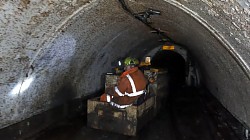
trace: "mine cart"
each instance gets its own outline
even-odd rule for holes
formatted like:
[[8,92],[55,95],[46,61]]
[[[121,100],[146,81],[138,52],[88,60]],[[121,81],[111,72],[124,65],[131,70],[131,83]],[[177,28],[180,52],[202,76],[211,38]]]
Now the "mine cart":
[[109,103],[104,102],[100,102],[98,97],[93,99],[88,100],[88,108],[87,112],[88,114],[87,119],[87,123],[89,127],[118,133],[131,136],[135,136],[140,129],[153,118],[155,113],[154,112],[155,97],[152,97],[148,98],[145,102],[138,106],[134,105],[126,108],[124,109],[119,109],[110,105]]
[[[145,101],[139,105],[133,105],[128,107],[124,109],[120,109],[112,106],[109,103],[105,102],[101,102],[99,97],[94,98],[88,100],[87,108],[87,125],[92,128],[104,130],[118,133],[131,136],[135,136],[140,129],[153,118],[156,114],[156,98],[155,94],[147,94],[149,95]],[[105,89],[106,89],[117,84],[117,81],[119,76],[111,74],[107,74],[106,76],[105,83]]]

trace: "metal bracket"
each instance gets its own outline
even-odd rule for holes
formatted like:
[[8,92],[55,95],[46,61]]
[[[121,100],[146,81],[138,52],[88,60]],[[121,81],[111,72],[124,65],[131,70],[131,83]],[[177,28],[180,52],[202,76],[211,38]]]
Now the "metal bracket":
[[149,24],[152,22],[148,21],[152,15],[159,15],[162,13],[160,11],[152,9],[150,9],[146,10],[146,11],[135,14],[134,15],[135,17],[144,23]]
[[126,4],[124,0],[118,0],[120,3],[123,9],[129,13],[131,15],[142,22],[152,30],[155,30],[155,34],[156,33],[161,37],[159,41],[162,42],[170,42],[176,44],[178,44],[163,32],[158,30],[158,29],[153,27],[152,25],[151,27],[151,22],[149,20],[152,15],[161,15],[161,12],[157,10],[149,8],[149,9],[143,12],[137,13],[133,13],[133,12]]

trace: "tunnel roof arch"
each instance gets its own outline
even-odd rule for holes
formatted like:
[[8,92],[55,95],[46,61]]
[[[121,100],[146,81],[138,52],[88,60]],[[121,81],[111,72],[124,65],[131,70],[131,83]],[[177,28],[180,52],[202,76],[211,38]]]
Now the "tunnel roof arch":
[[[73,98],[78,98],[97,91],[101,86],[98,79],[103,71],[107,71],[112,67],[107,65],[117,58],[123,56],[133,53],[139,55],[145,54],[155,46],[159,45],[156,36],[150,33],[150,30],[123,11],[116,0],[99,0],[69,1],[44,1],[40,3],[36,1],[14,3],[10,1],[1,2],[1,17],[4,17],[0,25],[3,40],[1,42],[1,73],[0,77],[1,81],[0,85],[2,94],[0,95],[3,105],[0,109],[2,114],[0,127],[2,128],[49,109],[64,102],[55,101],[53,97],[65,83],[71,83],[77,93]],[[242,22],[242,18],[249,19],[249,10],[242,7],[237,3],[224,3],[217,1],[210,3],[207,1],[193,1],[189,3],[185,1],[162,0],[134,1],[129,0],[129,6],[139,12],[146,7],[151,7],[163,11],[162,17],[152,17],[153,26],[158,27],[166,31],[177,42],[181,44],[185,44],[185,48],[188,50],[201,66],[201,70],[206,76],[204,82],[213,94],[238,118],[249,125],[250,119],[249,111],[250,105],[248,101],[250,91],[249,86],[249,31],[248,20]],[[31,86],[25,90],[24,94],[11,98],[9,92],[18,84],[19,80],[25,79],[28,72],[28,75],[36,74]],[[63,47],[56,47],[58,43],[65,41],[70,38],[72,38],[71,42],[75,42],[74,49],[64,42]],[[228,8],[232,5],[236,8],[230,14],[227,8],[225,13],[220,13],[220,6]],[[23,113],[22,111],[25,106],[29,106]],[[72,54],[64,59],[65,54]],[[240,26],[237,28],[231,21]],[[228,20],[231,15],[235,18]],[[63,49],[65,53],[60,53]],[[37,65],[32,65],[37,61]],[[64,72],[60,73],[63,68]]]

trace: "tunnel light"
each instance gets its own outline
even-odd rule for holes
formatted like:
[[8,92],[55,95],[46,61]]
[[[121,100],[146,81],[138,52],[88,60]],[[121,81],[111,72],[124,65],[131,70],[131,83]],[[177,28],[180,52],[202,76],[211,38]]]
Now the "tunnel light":
[[121,66],[121,61],[118,61],[118,65]]
[[31,77],[26,79],[22,82],[19,82],[14,88],[11,92],[11,95],[16,95],[23,92],[28,89],[28,88],[34,79],[35,78]]
[[172,46],[165,45],[163,47],[162,45],[162,50],[174,50],[175,48],[175,46],[171,45]]
[[150,64],[151,61],[151,57],[146,57],[145,59],[145,63]]
[[151,65],[151,58],[152,57],[149,56],[145,57],[146,58],[142,61],[141,61],[139,66],[147,66]]

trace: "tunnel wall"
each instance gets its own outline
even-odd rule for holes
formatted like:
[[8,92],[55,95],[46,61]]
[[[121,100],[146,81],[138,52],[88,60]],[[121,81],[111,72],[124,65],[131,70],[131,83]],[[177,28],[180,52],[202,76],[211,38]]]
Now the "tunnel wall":
[[[6,9],[14,8],[13,13],[16,9],[20,14],[33,14],[38,15],[29,19],[37,18],[41,19],[35,23],[20,23],[20,21],[15,24],[14,19],[7,22],[13,22],[13,26],[17,26],[12,33],[12,24],[2,24],[2,30],[6,30],[4,36],[6,40],[2,41],[0,46],[5,48],[1,50],[3,62],[1,68],[1,94],[1,107],[0,126],[2,128],[70,101],[76,98],[80,98],[98,92],[103,86],[103,73],[111,71],[111,63],[127,54],[131,54],[138,55],[138,53],[131,52],[131,50],[143,44],[152,44],[149,46],[154,46],[158,43],[152,34],[146,34],[150,31],[142,23],[134,21],[131,17],[125,14],[116,1],[109,2],[103,1],[88,1],[76,3],[70,1],[66,1],[61,3],[40,3],[32,1],[20,1],[20,5],[15,6],[15,3],[7,2],[4,6],[10,6]],[[137,48],[143,53],[148,52],[146,47]],[[25,20],[22,22],[29,22],[20,15],[21,20]],[[46,11],[46,17],[40,10]],[[28,31],[20,31],[16,29],[18,28]],[[27,5],[19,9],[23,4]],[[3,16],[7,17],[8,12]],[[59,7],[64,9],[54,9]],[[38,10],[40,13],[33,12]],[[36,9],[41,6],[41,9]],[[65,10],[68,10],[68,14]]]
[[[165,31],[168,35],[187,49],[191,55],[197,62],[202,74],[202,82],[213,95],[237,118],[242,122],[249,125],[249,102],[245,99],[248,99],[250,91],[249,84],[249,46],[249,40],[247,39],[249,30],[249,15],[248,10],[244,9],[239,10],[239,13],[232,13],[229,15],[223,15],[221,9],[212,9],[215,8],[224,7],[223,12],[225,12],[233,5],[226,3],[230,5],[225,6],[226,4],[222,2],[208,3],[205,0],[206,7],[201,3],[199,8],[195,10],[193,8],[187,9],[182,4],[173,2],[156,4],[152,6],[154,2],[149,2],[149,1],[142,4],[135,4],[134,7],[146,7],[150,7],[165,12],[160,16],[152,16],[153,26]],[[220,11],[220,15],[215,16],[210,14],[209,10],[213,10]],[[241,27],[241,31],[235,28],[235,22],[239,22],[236,24]],[[246,15],[238,16],[244,11]],[[206,9],[207,13],[206,15],[202,9]],[[243,37],[242,41],[238,41],[236,40]],[[241,18],[236,21],[230,19]],[[232,34],[237,34],[233,38]],[[229,24],[226,20],[231,21]],[[194,19],[190,19],[191,15]],[[228,28],[224,27],[226,24]],[[195,0],[193,3],[197,3]],[[237,4],[236,0],[234,4]],[[190,11],[191,9],[195,11]]]
[[[101,82],[101,76],[110,70],[113,61],[128,54],[137,56],[145,54],[159,44],[156,35],[150,33],[148,28],[124,12],[117,0],[66,0],[62,1],[52,0],[47,1],[35,0],[19,0],[15,1],[0,1],[0,31],[1,35],[0,52],[0,111],[0,129],[50,109],[76,98],[80,98],[99,91],[102,87]],[[249,31],[249,1],[224,0],[210,1],[205,0],[197,1],[143,0],[130,0],[128,4],[136,13],[150,7],[162,11],[162,15],[152,17],[153,26],[162,29],[172,38],[187,49],[200,66],[203,76],[202,81],[206,86],[222,103],[227,109],[241,121],[250,126],[250,103],[248,102],[250,90],[249,75],[250,56]]]

